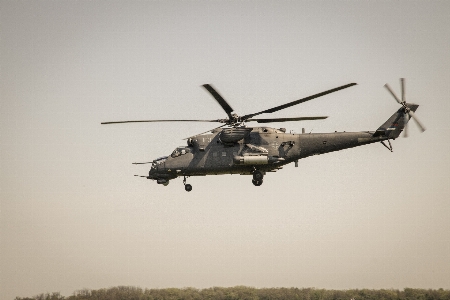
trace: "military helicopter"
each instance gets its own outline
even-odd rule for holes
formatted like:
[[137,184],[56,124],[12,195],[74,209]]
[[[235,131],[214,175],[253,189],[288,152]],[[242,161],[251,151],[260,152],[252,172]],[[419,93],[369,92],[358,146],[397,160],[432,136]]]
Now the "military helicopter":
[[407,135],[406,126],[410,118],[414,119],[422,132],[426,130],[414,114],[419,105],[405,102],[405,82],[402,77],[400,81],[402,97],[401,101],[387,83],[385,87],[401,106],[391,117],[374,131],[319,133],[305,133],[303,128],[302,134],[287,133],[285,128],[257,127],[247,127],[246,123],[251,122],[266,123],[326,119],[327,116],[283,118],[254,118],[259,115],[271,113],[344,89],[357,84],[351,83],[278,106],[255,113],[239,116],[221,95],[209,84],[202,85],[213,97],[227,114],[228,118],[212,120],[144,120],[104,122],[100,124],[136,123],[141,122],[215,122],[224,124],[209,131],[187,138],[187,145],[178,147],[169,155],[160,157],[150,162],[132,164],[152,164],[148,176],[139,176],[153,180],[166,187],[172,179],[183,176],[183,182],[186,191],[190,192],[192,188],[191,184],[186,183],[186,179],[191,176],[200,176],[226,174],[252,175],[252,183],[256,186],[260,186],[266,173],[279,171],[284,165],[294,162],[298,168],[298,160],[306,157],[379,142],[392,152],[392,146],[390,140],[395,140],[404,129]]

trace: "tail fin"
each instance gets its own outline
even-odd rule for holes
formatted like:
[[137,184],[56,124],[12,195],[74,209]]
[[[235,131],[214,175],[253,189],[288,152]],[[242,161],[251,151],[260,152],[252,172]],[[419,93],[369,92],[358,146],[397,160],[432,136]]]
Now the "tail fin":
[[[390,139],[394,139],[398,137],[405,127],[408,122],[410,118],[409,114],[406,113],[404,108],[402,107],[395,113],[383,124],[377,129],[373,136],[384,136]],[[406,105],[411,111],[415,112],[419,105],[414,104],[410,103],[406,103]]]

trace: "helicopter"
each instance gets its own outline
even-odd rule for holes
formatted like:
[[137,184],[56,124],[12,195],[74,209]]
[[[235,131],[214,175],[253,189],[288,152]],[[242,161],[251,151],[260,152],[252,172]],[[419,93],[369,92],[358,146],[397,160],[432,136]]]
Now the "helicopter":
[[307,133],[302,129],[302,134],[288,133],[285,128],[259,127],[249,127],[245,124],[249,122],[264,123],[327,119],[327,116],[283,118],[255,118],[255,116],[272,113],[356,85],[356,83],[351,83],[262,111],[241,116],[237,115],[225,99],[209,84],[202,85],[212,96],[224,110],[228,117],[224,119],[208,120],[145,120],[102,122],[101,124],[135,123],[142,122],[211,122],[222,123],[222,125],[211,130],[187,138],[187,145],[178,147],[169,155],[160,157],[150,162],[134,163],[133,164],[151,164],[148,176],[134,175],[156,181],[160,185],[166,186],[173,180],[182,176],[185,189],[189,193],[192,189],[192,185],[186,182],[188,177],[227,174],[251,175],[253,186],[261,186],[266,172],[275,172],[292,162],[298,167],[298,160],[311,156],[379,142],[389,150],[393,151],[391,140],[395,140],[404,130],[407,137],[407,123],[412,117],[422,132],[426,130],[415,114],[419,105],[405,102],[405,79],[400,77],[401,92],[401,100],[394,92],[389,85],[385,84],[387,90],[401,106],[391,117],[374,131],[319,133]]

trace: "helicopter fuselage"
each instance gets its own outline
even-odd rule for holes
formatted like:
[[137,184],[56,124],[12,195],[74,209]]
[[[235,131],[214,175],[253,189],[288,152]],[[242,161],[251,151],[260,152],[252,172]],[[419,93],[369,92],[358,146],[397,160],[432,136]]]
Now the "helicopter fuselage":
[[[252,183],[256,186],[260,186],[263,182],[263,178],[266,172],[273,172],[292,162],[298,167],[298,160],[306,157],[340,150],[373,143],[380,142],[392,152],[390,140],[396,139],[405,128],[410,118],[414,119],[421,130],[426,130],[414,114],[419,105],[406,102],[404,79],[400,78],[402,94],[400,99],[387,84],[385,86],[395,99],[402,106],[394,114],[375,131],[320,133],[296,134],[291,132],[286,134],[286,128],[256,127],[245,127],[246,122],[270,123],[283,122],[326,119],[326,116],[278,118],[262,118],[256,117],[262,114],[270,114],[343,89],[356,85],[356,83],[351,83],[319,93],[254,113],[239,116],[221,95],[209,84],[202,85],[213,97],[226,113],[229,118],[223,119],[201,120],[187,120],[183,119],[167,120],[142,120],[102,122],[104,124],[153,122],[212,122],[224,124],[207,133],[195,135],[187,139],[187,146],[177,147],[170,156],[165,156],[154,160],[148,176],[140,176],[149,179],[156,180],[158,184],[168,185],[171,180],[183,175],[185,188],[188,192],[192,190],[192,186],[186,183],[186,178],[190,176],[199,176],[227,174],[253,175]],[[387,139],[389,146],[384,143]]]
[[171,155],[154,162],[147,178],[158,180],[158,183],[165,183],[169,180],[181,176],[194,176],[228,174],[252,175],[256,169],[262,172],[273,172],[285,165],[306,157],[331,152],[385,140],[388,138],[382,135],[374,136],[374,132],[345,132],[323,133],[304,133],[300,134],[286,133],[284,128],[278,129],[267,127],[258,127],[246,128],[248,133],[241,140],[224,142],[223,128],[210,133],[194,136],[188,139],[188,145],[176,148]]

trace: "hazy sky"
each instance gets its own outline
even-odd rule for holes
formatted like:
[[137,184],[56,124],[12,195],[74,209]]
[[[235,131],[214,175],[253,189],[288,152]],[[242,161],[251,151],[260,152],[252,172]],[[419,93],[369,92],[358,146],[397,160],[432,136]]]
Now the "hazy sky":
[[[348,288],[450,288],[450,1],[242,1],[4,1],[0,1],[0,235],[0,299],[59,291],[65,296],[81,288],[95,289],[127,284],[145,288],[226,286]],[[150,166],[130,164],[169,154],[177,146],[185,144],[184,138],[213,128],[209,123],[99,125],[103,121],[135,119],[209,119],[226,117],[224,111],[200,85],[211,82],[239,114],[249,114],[355,81],[358,85],[269,116],[274,117],[329,115],[327,120],[273,124],[300,132],[302,127],[314,132],[375,130],[400,107],[383,87],[386,82],[400,95],[399,77],[406,77],[406,100],[420,105],[417,114],[428,130],[421,134],[415,124],[410,124],[410,137],[394,140],[392,154],[379,143],[309,158],[266,176],[262,186],[254,187],[249,176],[229,175],[188,178],[194,191],[186,193],[179,178],[166,187],[133,175],[146,175]]]

